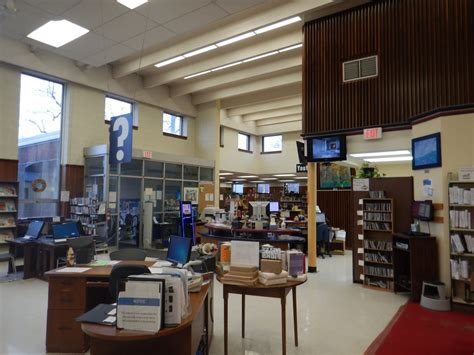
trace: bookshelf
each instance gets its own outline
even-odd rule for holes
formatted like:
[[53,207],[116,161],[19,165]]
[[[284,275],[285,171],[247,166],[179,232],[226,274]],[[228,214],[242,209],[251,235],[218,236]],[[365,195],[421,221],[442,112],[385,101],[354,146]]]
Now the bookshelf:
[[453,304],[474,305],[474,181],[450,181],[448,185],[449,213],[450,262],[451,276],[451,295]]
[[388,291],[393,291],[394,287],[393,254],[392,237],[394,220],[393,203],[393,199],[389,198],[363,198],[362,203],[363,258],[363,284],[368,287]]
[[97,224],[105,221],[105,204],[97,201],[99,200],[88,197],[79,197],[70,199],[70,209],[71,219],[77,221],[75,220],[80,220],[87,235],[97,235]]
[[18,190],[19,186],[18,182],[4,181],[0,181],[0,244],[5,244],[7,240],[11,240],[17,237],[18,204]]

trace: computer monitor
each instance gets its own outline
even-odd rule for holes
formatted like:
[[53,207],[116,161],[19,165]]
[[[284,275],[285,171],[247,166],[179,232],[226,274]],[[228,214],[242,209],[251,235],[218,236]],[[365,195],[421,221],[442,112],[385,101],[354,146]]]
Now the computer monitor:
[[433,206],[432,201],[428,200],[426,201],[413,201],[412,204],[412,217],[421,221],[432,221],[433,219]]
[[279,212],[280,210],[279,206],[279,202],[277,201],[273,201],[269,203],[269,209],[270,213],[275,212]]
[[74,251],[75,256],[75,260],[77,264],[86,264],[90,263],[93,259],[94,255],[94,241],[93,237],[87,236],[83,236],[83,237],[68,239],[68,244]]
[[232,187],[232,192],[236,194],[240,194],[242,195],[244,191],[244,188],[243,184],[233,184]]
[[316,223],[326,223],[326,220],[325,213],[317,213],[316,216]]
[[77,230],[80,236],[85,236],[86,234],[83,227],[82,222],[80,220],[76,220],[78,221],[75,221]]
[[80,234],[77,228],[76,222],[66,222],[68,223],[58,224],[54,224],[52,225],[53,233],[53,238],[55,239],[59,239],[75,237],[79,237],[81,235]]
[[40,236],[45,223],[42,221],[33,221],[29,224],[28,229],[24,237],[28,239],[38,239]]
[[252,217],[256,220],[262,220],[267,214],[266,212],[266,208],[269,203],[268,201],[249,201],[250,206],[251,204],[252,210]]
[[167,255],[167,260],[173,263],[175,263],[180,267],[187,263],[190,259],[192,244],[192,238],[183,237],[177,236],[170,236],[169,245]]

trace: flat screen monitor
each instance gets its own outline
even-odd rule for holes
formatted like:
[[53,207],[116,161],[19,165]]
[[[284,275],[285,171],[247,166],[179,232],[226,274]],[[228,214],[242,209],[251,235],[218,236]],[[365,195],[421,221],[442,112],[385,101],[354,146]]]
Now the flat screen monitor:
[[75,222],[66,222],[68,223],[58,224],[54,224],[52,225],[53,233],[53,238],[56,239],[60,239],[74,237],[79,237],[80,235]]
[[181,204],[182,216],[185,217],[191,217],[192,215],[192,202],[188,201],[182,201]]
[[297,148],[297,152],[299,160],[299,163],[302,164],[306,165],[307,163],[307,159],[305,153],[305,146],[304,142],[300,142],[298,141],[296,142]]
[[232,187],[232,192],[238,194],[243,194],[243,184],[233,184]]
[[86,234],[83,227],[82,222],[79,220],[74,223],[76,223],[76,227],[78,232],[80,236],[85,236]]
[[414,170],[431,168],[435,167],[439,167],[442,165],[441,160],[441,144],[440,133],[436,133],[425,136],[413,139],[412,140],[412,153],[413,157],[412,164],[412,169]]
[[27,231],[25,235],[25,238],[30,239],[38,239],[40,236],[45,223],[42,221],[32,221],[29,225]]
[[190,258],[192,245],[192,238],[183,237],[177,236],[170,236],[169,245],[167,253],[167,260],[178,265],[178,266],[182,266],[188,262]]
[[433,219],[433,208],[432,201],[414,201],[412,204],[412,217],[419,220],[424,221],[432,221]]
[[269,203],[268,201],[249,201],[250,207],[251,205],[252,218],[259,220],[263,219],[267,214],[266,208]]
[[346,137],[342,135],[337,135],[335,136],[316,137],[308,139],[307,144],[307,148],[308,152],[307,156],[307,160],[311,162],[341,161],[346,160]]
[[316,216],[316,223],[326,223],[326,220],[325,213],[317,213]]
[[286,183],[286,189],[288,193],[290,193],[299,194],[299,183]]
[[269,203],[269,211],[272,212],[279,212],[280,210],[279,206],[279,202],[277,201],[273,201]]
[[264,194],[269,194],[270,192],[270,184],[263,183],[259,183],[258,185],[257,183],[257,192],[260,193]]

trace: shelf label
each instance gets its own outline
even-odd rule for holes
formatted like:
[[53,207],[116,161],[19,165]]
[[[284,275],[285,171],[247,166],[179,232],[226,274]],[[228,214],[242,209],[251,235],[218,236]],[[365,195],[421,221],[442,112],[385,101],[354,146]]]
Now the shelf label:
[[364,260],[358,260],[358,265],[360,266],[364,266]]
[[358,240],[363,240],[364,238],[363,239],[363,234],[358,234]]
[[358,254],[363,254],[363,248],[358,248],[357,250]]
[[363,216],[363,211],[361,210],[357,210],[357,216]]
[[360,280],[364,280],[364,276],[362,273],[360,276]]
[[357,224],[358,226],[362,226],[363,224],[363,220],[357,220]]

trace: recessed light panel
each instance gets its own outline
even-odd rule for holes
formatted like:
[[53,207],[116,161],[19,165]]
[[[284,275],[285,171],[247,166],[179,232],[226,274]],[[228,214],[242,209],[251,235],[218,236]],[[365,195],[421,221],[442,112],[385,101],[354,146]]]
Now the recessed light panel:
[[379,162],[398,162],[409,161],[413,160],[413,157],[411,156],[398,156],[396,157],[388,157],[372,158],[368,158],[364,159],[365,161],[374,163]]
[[129,8],[130,9],[134,9],[148,2],[148,0],[117,0],[117,2]]
[[220,176],[233,175],[233,173],[227,172],[223,172],[219,173]]
[[278,54],[278,51],[274,51],[272,52],[267,53],[257,56],[253,57],[243,60],[244,64],[245,63],[260,59],[277,54]]
[[390,156],[407,155],[411,155],[410,151],[408,150],[398,150],[394,151],[376,152],[374,152],[348,154],[351,156],[357,158],[364,158],[377,157]]
[[242,176],[238,176],[238,178],[256,178],[259,176],[253,175],[246,175]]
[[59,20],[57,21],[50,21],[27,35],[27,37],[40,42],[47,44],[56,48],[58,48],[76,39],[89,32],[89,30],[73,23],[67,20]]
[[257,34],[259,34],[282,27],[283,27],[296,22],[301,21],[301,18],[298,16],[296,16],[270,25],[260,28],[254,31]]
[[183,56],[178,56],[155,64],[155,67],[159,68],[182,60],[186,58]]
[[287,173],[285,174],[275,174],[272,176],[279,177],[292,177],[297,175],[291,173]]
[[207,74],[211,72],[212,71],[209,70],[205,71],[194,74],[184,77],[184,79],[188,79],[203,75]]
[[268,177],[270,178],[261,178],[261,180],[269,181],[274,180],[279,180],[276,178],[272,178]]
[[217,48],[215,45],[212,45],[198,49],[194,51],[183,54],[183,56],[187,58],[190,57],[203,53],[210,51]]
[[255,32],[251,31],[228,39],[217,43],[216,45],[219,47],[222,47],[227,45],[233,43],[255,36]]
[[239,62],[236,62],[229,64],[219,67],[212,69],[211,70],[212,72],[217,71],[231,67],[241,64],[242,64],[242,61],[237,61]]
[[300,48],[302,47],[302,43],[295,45],[281,49],[279,51],[280,53],[283,52],[289,51],[295,49]]

